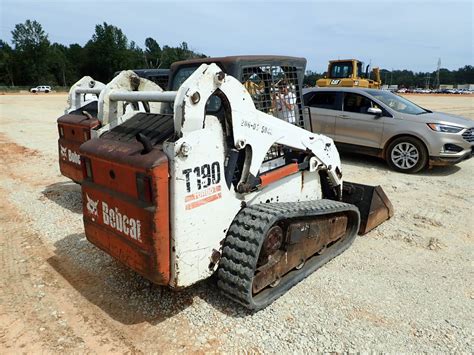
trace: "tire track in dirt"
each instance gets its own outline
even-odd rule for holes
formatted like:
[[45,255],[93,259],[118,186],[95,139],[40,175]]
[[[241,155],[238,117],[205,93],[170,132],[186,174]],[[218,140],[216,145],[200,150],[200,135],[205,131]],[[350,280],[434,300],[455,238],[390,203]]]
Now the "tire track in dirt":
[[44,182],[38,181],[35,170],[31,171],[31,165],[25,164],[28,160],[32,161],[45,160],[44,156],[39,151],[27,148],[10,141],[7,138],[4,134],[0,133],[0,163],[2,167],[1,174],[15,181],[21,181],[29,185],[37,187],[42,186]]
[[[0,240],[0,260],[3,273],[0,283],[0,348],[8,352],[24,351],[29,352],[74,350],[81,349],[95,352],[112,351],[126,348],[133,352],[137,352],[134,346],[120,332],[109,325],[105,327],[107,321],[84,301],[55,271],[46,261],[54,255],[31,228],[31,221],[5,198],[0,211],[0,232],[2,236]],[[0,161],[4,168],[0,173],[2,183],[0,194],[7,197],[10,193],[2,186],[12,179],[17,187],[26,184],[36,187],[44,184],[35,180],[36,174],[26,176],[18,172],[26,159],[41,156],[38,152],[18,145],[7,140],[4,135],[0,135]]]
[[[109,311],[120,312],[120,304],[127,301],[116,295],[108,293],[114,290],[104,288],[104,274],[108,270],[94,274],[82,265],[74,264],[67,255],[57,254],[52,245],[46,244],[38,231],[37,224],[15,203],[5,199],[0,211],[0,232],[2,236],[0,240],[0,264],[5,274],[0,283],[0,352],[38,352],[47,351],[60,352],[74,350],[99,353],[108,352],[121,352],[141,353],[156,348],[156,342],[161,350],[172,352],[183,348],[183,343],[189,343],[188,338],[178,342],[170,337],[170,333],[190,334],[187,324],[182,318],[173,321],[173,328],[166,329],[166,326],[155,326],[149,323],[136,323],[132,317],[141,318],[129,312],[116,317]],[[16,187],[21,187],[35,196],[44,188],[45,184],[44,175],[35,174],[36,159],[42,157],[41,153],[9,141],[5,135],[0,133],[0,161],[5,169],[0,171],[0,195],[9,196]],[[104,299],[102,303],[95,302],[98,296],[84,297],[84,293],[103,293]],[[47,171],[48,181],[57,180],[56,176]],[[35,165],[28,163],[31,158],[35,159]],[[194,347],[190,343],[187,349]]]

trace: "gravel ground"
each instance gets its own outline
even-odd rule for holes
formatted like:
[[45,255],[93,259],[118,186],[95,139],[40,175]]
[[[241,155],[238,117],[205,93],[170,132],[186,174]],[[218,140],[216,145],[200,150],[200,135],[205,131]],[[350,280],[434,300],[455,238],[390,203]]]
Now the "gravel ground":
[[[212,278],[178,293],[151,284],[87,242],[82,231],[80,187],[60,175],[57,164],[57,134],[55,120],[61,113],[66,100],[66,95],[2,95],[0,99],[0,159],[2,163],[0,191],[5,197],[0,210],[0,257],[3,276],[0,280],[0,349],[1,353],[74,351],[95,353],[188,352],[340,352],[373,351],[396,352],[473,352],[474,315],[473,222],[472,218],[474,161],[470,160],[453,167],[432,169],[413,176],[391,172],[381,160],[353,155],[343,155],[343,168],[346,180],[383,185],[397,212],[393,218],[365,236],[358,238],[350,249],[296,286],[268,308],[253,314],[221,297]],[[474,119],[474,97],[436,97],[416,95],[410,98],[427,108],[457,113]]]

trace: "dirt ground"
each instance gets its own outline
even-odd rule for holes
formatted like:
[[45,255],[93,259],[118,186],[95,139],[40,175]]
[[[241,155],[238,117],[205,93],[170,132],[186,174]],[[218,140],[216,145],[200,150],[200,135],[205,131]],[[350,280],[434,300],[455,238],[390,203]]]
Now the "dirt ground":
[[[77,351],[89,353],[262,352],[337,352],[374,351],[397,352],[473,352],[474,277],[473,190],[474,158],[452,167],[436,168],[413,176],[390,171],[382,160],[346,154],[342,158],[345,180],[383,186],[395,208],[395,217],[365,236],[358,238],[350,249],[296,286],[268,308],[255,314],[248,313],[220,295],[211,279],[178,293],[152,285],[87,242],[82,229],[80,187],[60,175],[58,165],[56,118],[61,115],[66,101],[66,95],[0,95],[0,192],[4,199],[0,207],[0,353]],[[454,96],[406,95],[423,107],[474,118],[474,97]]]

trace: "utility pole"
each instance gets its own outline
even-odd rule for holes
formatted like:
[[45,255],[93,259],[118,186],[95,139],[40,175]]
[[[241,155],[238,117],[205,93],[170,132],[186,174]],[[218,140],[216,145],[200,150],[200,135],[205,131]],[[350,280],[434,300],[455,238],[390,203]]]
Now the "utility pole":
[[433,85],[434,89],[439,89],[440,83],[440,77],[439,79],[441,63],[441,58],[438,59],[436,75],[434,84]]

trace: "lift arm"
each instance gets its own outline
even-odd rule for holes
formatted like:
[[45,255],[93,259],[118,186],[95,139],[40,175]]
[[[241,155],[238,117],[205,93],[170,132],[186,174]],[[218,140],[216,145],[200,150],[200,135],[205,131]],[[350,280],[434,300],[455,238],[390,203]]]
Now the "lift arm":
[[342,179],[340,157],[332,139],[323,135],[313,133],[256,109],[251,97],[243,85],[236,79],[231,76],[224,74],[216,64],[203,64],[188,78],[178,90],[174,104],[175,122],[175,132],[180,136],[186,137],[186,133],[201,129],[205,123],[205,107],[210,97],[217,91],[224,95],[230,105],[235,148],[240,150],[250,145],[252,152],[252,158],[248,167],[249,173],[256,177],[268,150],[275,144],[280,144],[287,147],[312,153],[314,158],[310,164],[310,169],[327,171],[333,187],[342,188]]
[[[326,170],[332,186],[342,192],[342,179],[340,157],[332,139],[323,135],[313,133],[270,115],[257,110],[250,95],[246,89],[237,79],[223,73],[221,69],[215,64],[202,64],[181,86],[177,92],[125,92],[121,90],[107,90],[107,98],[106,102],[110,102],[109,112],[116,111],[116,101],[135,101],[146,100],[150,102],[169,102],[174,100],[174,125],[176,136],[182,138],[194,131],[200,130],[205,126],[206,112],[206,104],[212,95],[216,94],[229,103],[232,123],[234,146],[239,150],[251,147],[251,160],[246,161],[244,168],[245,174],[256,177],[268,151],[275,143],[291,148],[311,153],[310,170]],[[105,93],[101,92],[101,101]]]

